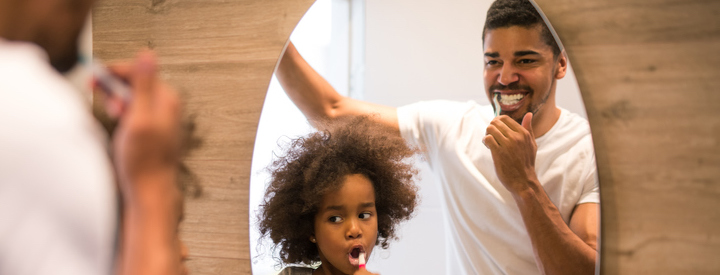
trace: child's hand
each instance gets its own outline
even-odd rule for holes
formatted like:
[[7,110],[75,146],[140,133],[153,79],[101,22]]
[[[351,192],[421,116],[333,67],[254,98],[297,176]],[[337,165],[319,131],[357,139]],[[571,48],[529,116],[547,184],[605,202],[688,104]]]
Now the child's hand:
[[352,274],[355,275],[378,275],[380,274],[370,272],[365,269],[366,268],[361,268],[359,269]]

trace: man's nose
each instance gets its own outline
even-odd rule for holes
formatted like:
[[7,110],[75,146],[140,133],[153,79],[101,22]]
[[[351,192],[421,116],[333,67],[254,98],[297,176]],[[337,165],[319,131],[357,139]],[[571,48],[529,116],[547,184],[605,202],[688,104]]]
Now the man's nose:
[[348,225],[346,237],[349,239],[356,239],[362,237],[362,230],[360,229],[359,222],[357,219],[351,219],[348,221]]
[[498,82],[503,85],[506,86],[510,85],[510,84],[518,81],[519,77],[516,70],[514,66],[510,64],[504,64],[500,71],[500,73],[498,77]]

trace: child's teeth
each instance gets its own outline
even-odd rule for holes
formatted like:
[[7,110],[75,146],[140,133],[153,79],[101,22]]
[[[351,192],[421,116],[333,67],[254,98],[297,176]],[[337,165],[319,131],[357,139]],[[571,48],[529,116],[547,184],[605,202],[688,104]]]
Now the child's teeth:
[[500,100],[501,104],[506,105],[513,105],[518,103],[525,95],[523,94],[514,94],[510,95],[502,95],[500,96]]

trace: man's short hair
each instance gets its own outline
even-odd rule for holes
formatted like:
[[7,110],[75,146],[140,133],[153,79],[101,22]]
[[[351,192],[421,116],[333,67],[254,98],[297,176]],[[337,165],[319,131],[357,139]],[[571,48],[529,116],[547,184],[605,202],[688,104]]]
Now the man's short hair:
[[555,58],[560,55],[561,51],[552,34],[548,27],[534,5],[527,0],[495,0],[488,11],[482,35],[483,43],[485,42],[485,36],[487,31],[499,28],[505,28],[515,26],[529,28],[537,26],[541,27],[541,37],[545,43],[551,47]]

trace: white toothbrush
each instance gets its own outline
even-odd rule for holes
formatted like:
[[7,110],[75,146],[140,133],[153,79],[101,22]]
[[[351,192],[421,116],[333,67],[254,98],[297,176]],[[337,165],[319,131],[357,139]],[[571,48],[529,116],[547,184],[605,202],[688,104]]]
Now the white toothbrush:
[[500,114],[501,108],[499,104],[499,101],[500,93],[495,93],[495,95],[493,98],[493,102],[495,106],[495,117],[499,116]]
[[125,103],[129,103],[131,99],[131,87],[126,83],[118,77],[113,74],[101,63],[99,61],[93,60],[91,64],[94,77],[94,79],[99,86],[110,96],[115,96],[121,98]]
[[365,254],[364,252],[363,252],[359,254],[359,268],[365,268],[366,263]]

